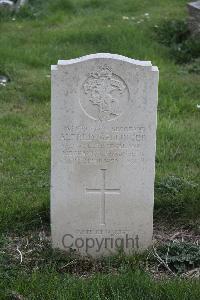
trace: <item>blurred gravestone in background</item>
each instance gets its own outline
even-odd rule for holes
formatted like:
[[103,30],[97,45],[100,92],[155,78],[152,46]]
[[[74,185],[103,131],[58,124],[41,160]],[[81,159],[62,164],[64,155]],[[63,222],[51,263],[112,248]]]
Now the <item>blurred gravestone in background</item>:
[[10,78],[9,80],[8,76],[2,75],[0,73],[0,85],[3,86],[7,86],[5,85],[9,82]]
[[18,12],[22,6],[23,7],[26,3],[27,5],[28,0],[18,0],[14,1],[6,0],[0,0],[0,10],[9,11],[11,12],[14,11]]
[[10,11],[14,10],[14,2],[9,0],[0,0],[0,10],[6,10]]
[[200,34],[200,1],[195,1],[197,2],[191,2],[187,4],[189,14],[188,21],[189,28],[192,34],[195,35]]

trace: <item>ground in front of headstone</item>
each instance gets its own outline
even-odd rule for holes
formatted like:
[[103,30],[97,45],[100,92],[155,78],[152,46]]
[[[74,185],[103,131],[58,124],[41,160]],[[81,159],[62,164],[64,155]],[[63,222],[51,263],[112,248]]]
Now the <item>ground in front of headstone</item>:
[[18,274],[22,272],[28,273],[40,271],[46,268],[56,270],[56,272],[75,276],[81,278],[89,278],[98,274],[106,274],[119,275],[122,269],[132,272],[136,269],[140,269],[149,274],[153,279],[160,280],[166,278],[200,278],[200,267],[199,248],[200,234],[193,229],[182,227],[177,228],[173,227],[170,228],[163,224],[156,224],[154,230],[153,246],[141,254],[136,253],[128,256],[124,254],[121,250],[115,255],[108,257],[99,257],[95,259],[90,256],[82,256],[77,252],[71,252],[67,253],[60,250],[52,249],[51,244],[50,231],[45,227],[40,231],[32,232],[28,232],[24,235],[4,236],[2,250],[2,260],[6,268],[6,273],[9,273],[8,270],[18,270]]

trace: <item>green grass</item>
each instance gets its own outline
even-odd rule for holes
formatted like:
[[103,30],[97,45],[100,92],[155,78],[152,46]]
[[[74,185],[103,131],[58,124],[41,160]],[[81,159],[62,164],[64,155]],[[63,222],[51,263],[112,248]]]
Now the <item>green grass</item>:
[[[181,279],[178,277],[171,279],[160,280],[156,282],[144,271],[148,253],[139,254],[132,256],[125,256],[119,253],[115,256],[97,259],[83,258],[73,255],[69,256],[59,251],[52,250],[49,245],[49,241],[45,240],[45,236],[39,238],[37,234],[34,235],[27,234],[29,241],[27,245],[26,236],[21,240],[17,237],[13,238],[12,242],[9,241],[9,248],[7,245],[8,241],[4,238],[2,245],[3,254],[0,260],[1,269],[0,280],[1,299],[17,299],[12,298],[13,294],[19,298],[22,296],[26,299],[113,299],[147,299],[177,299],[184,300],[191,299],[198,300],[200,288],[199,280]],[[173,259],[175,259],[175,267],[179,269],[183,267],[183,262],[186,262],[185,267],[189,262],[189,254],[186,250],[182,256],[178,256],[178,253],[182,247],[189,250],[190,245],[184,244],[184,246],[172,244],[169,253],[169,263],[173,265]],[[17,244],[23,253],[23,260],[21,264],[19,260],[19,255],[16,251]],[[199,259],[193,245],[193,252],[191,252],[195,258],[194,263]],[[165,259],[164,253],[166,249],[161,247],[159,254]]]
[[[0,74],[6,74],[11,80],[5,87],[0,85],[0,233],[6,235],[18,234],[22,236],[28,232],[41,229],[41,223],[49,227],[50,131],[50,64],[56,64],[58,59],[67,59],[98,52],[107,52],[116,53],[143,60],[151,60],[160,70],[156,168],[155,199],[155,219],[193,225],[199,228],[200,204],[200,143],[199,116],[200,112],[197,108],[200,92],[199,75],[188,71],[190,65],[176,65],[168,47],[159,43],[154,27],[162,24],[163,20],[183,20],[186,16],[186,0],[108,0],[51,0],[45,1],[31,0],[30,5],[22,10],[19,15],[10,14],[6,15],[0,14]],[[26,272],[18,265],[16,273],[12,268],[2,272],[0,283],[2,291],[0,299],[8,299],[9,291],[15,290],[31,299],[175,299],[198,299],[200,291],[197,283],[188,281],[173,281],[156,283],[136,267],[124,273],[115,274],[99,274],[87,279],[75,278],[69,274],[58,273],[52,262],[47,268]],[[143,14],[149,13],[149,18]]]
[[199,299],[200,287],[197,281],[190,282],[177,280],[157,283],[157,284],[142,272],[138,271],[134,271],[120,274],[119,276],[109,275],[96,275],[91,279],[82,279],[74,278],[68,275],[58,275],[58,273],[53,270],[44,269],[43,273],[37,272],[32,273],[29,278],[22,276],[10,284],[13,288],[23,295],[31,299],[99,299],[104,300],[111,299],[115,300],[120,299],[126,300],[130,299],[147,300],[161,300],[159,299],[167,300],[171,300],[175,299],[186,300],[190,299],[195,300]]

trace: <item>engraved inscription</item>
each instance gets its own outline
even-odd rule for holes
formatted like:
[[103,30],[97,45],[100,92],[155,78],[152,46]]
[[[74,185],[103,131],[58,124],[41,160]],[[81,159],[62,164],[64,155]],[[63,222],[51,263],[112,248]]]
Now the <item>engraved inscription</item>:
[[115,75],[110,67],[106,65],[102,66],[99,66],[96,71],[89,74],[87,79],[84,82],[82,86],[80,98],[80,103],[83,110],[89,117],[95,120],[107,121],[112,120],[120,116],[123,112],[129,99],[129,93],[128,88],[126,84],[119,76]]
[[78,229],[76,230],[76,234],[87,235],[89,234],[94,235],[110,235],[108,236],[122,235],[127,234],[132,232],[133,231],[127,228],[115,229],[102,229],[104,228],[98,229],[100,228],[96,229],[89,228],[91,229]]
[[146,138],[146,134],[145,127],[139,126],[112,126],[106,130],[101,127],[97,127],[89,128],[86,126],[76,126],[70,125],[65,127],[62,135],[63,147],[63,151],[65,158],[67,162],[75,162],[83,164],[99,164],[113,162],[117,162],[126,159],[128,162],[135,163],[144,159],[144,143]]
[[106,169],[101,169],[102,173],[102,178],[101,187],[96,189],[86,188],[86,192],[89,193],[93,194],[100,193],[101,195],[101,202],[100,219],[100,225],[105,225],[105,207],[106,195],[110,194],[111,195],[116,194],[114,195],[119,195],[120,193],[120,189],[114,189],[106,188]]

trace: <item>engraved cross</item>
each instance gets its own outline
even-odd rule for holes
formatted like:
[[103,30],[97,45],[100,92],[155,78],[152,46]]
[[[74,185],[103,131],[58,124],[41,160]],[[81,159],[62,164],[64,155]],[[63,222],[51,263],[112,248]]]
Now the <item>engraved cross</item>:
[[106,169],[101,169],[102,173],[102,179],[101,186],[100,188],[92,189],[86,188],[86,192],[92,194],[101,194],[101,206],[100,215],[101,225],[105,225],[105,207],[106,195],[119,195],[120,193],[120,189],[112,189],[106,188]]

